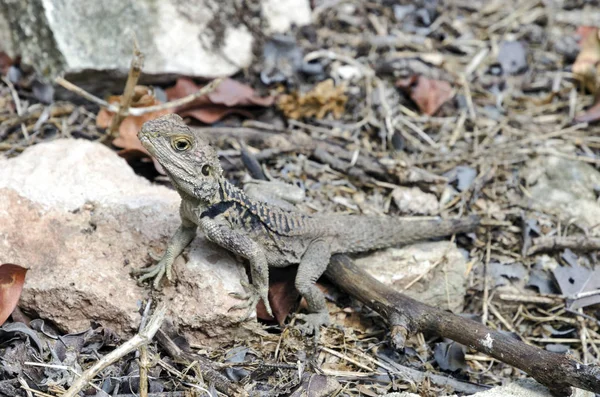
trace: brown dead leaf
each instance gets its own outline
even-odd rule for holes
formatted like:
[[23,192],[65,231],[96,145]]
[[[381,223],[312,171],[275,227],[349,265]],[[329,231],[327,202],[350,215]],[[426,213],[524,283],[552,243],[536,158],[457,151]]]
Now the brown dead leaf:
[[600,120],[600,101],[595,101],[597,102],[583,113],[575,116],[574,121],[577,123],[589,123],[594,122]]
[[580,45],[580,51],[572,67],[572,71],[582,83],[586,89],[595,94],[598,86],[598,81],[597,77],[599,72],[598,68],[600,63],[600,44],[599,29],[595,27],[583,26],[576,31],[581,36]]
[[321,120],[329,112],[333,113],[334,118],[338,119],[343,115],[348,98],[344,93],[345,89],[345,85],[340,85],[335,87],[332,79],[328,79],[318,84],[310,91],[304,94],[297,92],[287,95],[282,95],[279,99],[277,105],[283,112],[287,118],[298,119],[308,117],[314,117]]
[[[145,122],[173,112],[172,108],[148,113],[139,116],[135,116],[129,115],[123,120],[119,128],[119,136],[111,142],[117,147],[121,148],[119,155],[129,160],[150,155],[138,139],[137,134]],[[149,88],[145,86],[135,86],[131,106],[137,108],[159,105],[161,102],[156,99]],[[114,113],[102,108],[97,115],[96,123],[99,128],[108,128],[111,124]],[[112,96],[108,98],[108,103],[120,103],[122,96]],[[162,167],[153,159],[156,169],[163,174]]]
[[[206,124],[211,124],[222,119],[227,115],[233,113],[240,114],[246,117],[252,117],[252,113],[243,107],[268,107],[272,105],[275,99],[271,96],[263,97],[257,96],[254,90],[250,87],[235,80],[227,78],[223,80],[213,92],[203,96],[188,104],[176,109],[176,112],[183,117],[188,116],[192,117]],[[170,101],[184,97],[193,94],[202,88],[203,86],[198,85],[190,79],[186,78],[179,78],[174,86],[166,90],[167,96]]]
[[0,51],[0,72],[3,76],[7,74],[10,67],[13,63],[12,59],[6,52]]
[[[300,295],[294,286],[295,272],[288,269],[278,269],[274,268],[270,270],[269,293],[269,301],[276,320],[282,326],[286,317],[296,305]],[[264,304],[261,300],[257,306],[257,317],[263,320],[270,321],[274,319],[266,311]]]
[[453,97],[454,93],[449,83],[441,80],[434,80],[421,76],[414,75],[410,78],[398,80],[395,86],[406,92],[417,105],[422,112],[430,116],[436,113],[444,103]]
[[0,266],[0,325],[2,325],[14,310],[17,304],[22,291],[26,273],[28,269],[14,264],[4,264]]

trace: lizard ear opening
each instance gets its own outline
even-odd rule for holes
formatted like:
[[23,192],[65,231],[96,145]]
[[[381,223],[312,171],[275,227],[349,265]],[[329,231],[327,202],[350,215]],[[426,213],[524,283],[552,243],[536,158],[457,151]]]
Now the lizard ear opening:
[[205,176],[209,176],[210,174],[210,166],[208,164],[204,164],[201,169],[202,174]]

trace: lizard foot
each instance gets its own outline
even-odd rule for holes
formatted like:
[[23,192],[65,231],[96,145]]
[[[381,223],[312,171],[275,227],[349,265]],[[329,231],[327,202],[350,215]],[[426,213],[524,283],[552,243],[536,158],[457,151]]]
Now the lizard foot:
[[308,335],[313,334],[318,335],[321,326],[326,326],[330,324],[329,313],[325,311],[313,313],[303,314],[296,314],[296,319],[300,320],[304,323],[295,325],[303,334]]
[[[142,275],[136,280],[141,283],[145,280],[154,278],[153,285],[156,288],[158,288],[161,280],[165,274],[169,281],[172,281],[172,263],[170,263],[163,258],[155,265],[148,268],[138,269],[133,270],[132,273],[134,275]],[[152,253],[149,253],[152,259],[156,259]]]
[[246,291],[246,293],[231,292],[229,295],[242,300],[246,300],[246,302],[231,307],[228,311],[246,309],[246,313],[242,317],[242,321],[246,320],[256,308],[256,306],[261,298],[263,301],[266,309],[269,315],[273,316],[271,308],[268,299],[268,287],[262,288],[255,287],[254,285],[250,284],[243,280],[239,282]]

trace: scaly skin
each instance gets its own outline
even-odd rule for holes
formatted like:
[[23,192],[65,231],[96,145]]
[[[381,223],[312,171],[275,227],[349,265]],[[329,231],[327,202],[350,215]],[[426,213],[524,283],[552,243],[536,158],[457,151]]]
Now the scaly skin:
[[248,293],[236,296],[248,302],[233,307],[237,309],[247,309],[246,318],[262,298],[268,313],[273,314],[267,298],[269,267],[282,267],[298,265],[295,286],[308,303],[308,313],[299,317],[305,322],[300,328],[307,333],[317,332],[320,326],[329,324],[324,296],[315,284],[326,268],[333,253],[361,252],[473,230],[479,223],[477,215],[462,219],[414,221],[382,216],[338,215],[308,215],[252,199],[225,179],[216,153],[204,138],[193,133],[177,115],[168,115],[145,123],[138,135],[143,145],[162,165],[182,199],[180,210],[181,225],[169,242],[166,252],[156,266],[138,272],[144,274],[139,280],[154,278],[155,287],[165,274],[170,281],[172,263],[194,238],[198,226],[208,239],[230,251],[247,259],[250,265],[252,284],[243,284]]

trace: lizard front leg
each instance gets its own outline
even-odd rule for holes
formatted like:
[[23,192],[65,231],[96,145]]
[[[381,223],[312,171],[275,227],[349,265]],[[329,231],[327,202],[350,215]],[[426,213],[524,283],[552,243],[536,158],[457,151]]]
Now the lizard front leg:
[[302,332],[310,334],[314,333],[318,334],[320,326],[329,324],[329,314],[326,307],[325,298],[320,289],[316,286],[316,282],[326,269],[329,263],[331,255],[329,246],[324,240],[318,240],[311,243],[302,257],[297,273],[295,281],[295,285],[300,294],[305,298],[308,306],[308,314],[299,314],[295,317],[305,322],[299,327]]
[[230,309],[241,309],[248,308],[244,318],[247,318],[255,308],[261,298],[268,313],[272,316],[272,311],[268,299],[268,275],[269,277],[268,265],[264,251],[261,246],[246,235],[232,229],[226,224],[222,223],[217,219],[206,217],[200,219],[200,226],[209,240],[217,244],[231,252],[241,256],[249,260],[251,272],[252,285],[242,282],[242,284],[249,293],[244,295],[238,294],[231,294],[241,299],[247,299],[249,302],[239,305],[234,306]]
[[154,278],[153,284],[156,289],[158,287],[161,279],[166,274],[168,280],[172,280],[172,265],[175,260],[191,242],[196,235],[197,229],[197,225],[182,217],[182,223],[170,240],[163,256],[156,265],[145,269],[134,270],[133,274],[142,274],[138,281],[142,281],[147,279]]

